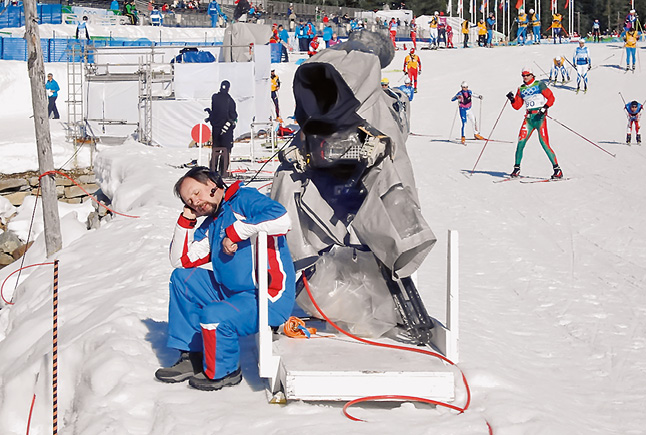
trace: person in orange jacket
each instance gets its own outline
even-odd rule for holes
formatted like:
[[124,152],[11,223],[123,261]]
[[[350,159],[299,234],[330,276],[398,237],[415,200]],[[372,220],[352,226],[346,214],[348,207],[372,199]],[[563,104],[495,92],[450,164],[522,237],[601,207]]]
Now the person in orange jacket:
[[417,92],[418,73],[421,75],[421,60],[417,54],[415,54],[415,48],[410,48],[410,54],[405,57],[403,70],[405,75],[406,75],[410,78],[414,88],[414,92]]

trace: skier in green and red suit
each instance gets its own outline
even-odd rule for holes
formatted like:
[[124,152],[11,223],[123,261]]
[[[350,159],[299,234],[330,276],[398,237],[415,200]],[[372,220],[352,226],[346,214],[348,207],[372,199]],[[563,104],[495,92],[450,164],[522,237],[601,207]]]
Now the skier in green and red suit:
[[546,119],[547,109],[554,104],[555,98],[551,91],[544,82],[536,80],[533,71],[527,67],[522,69],[521,74],[524,82],[518,89],[515,96],[511,91],[506,96],[510,101],[514,109],[519,110],[524,104],[526,109],[526,114],[519,133],[515,157],[515,165],[510,177],[516,177],[520,176],[520,165],[523,155],[524,147],[534,130],[538,130],[539,140],[542,146],[553,166],[554,172],[551,178],[554,179],[562,178],[563,175],[558,163],[556,156],[549,144],[547,125]]

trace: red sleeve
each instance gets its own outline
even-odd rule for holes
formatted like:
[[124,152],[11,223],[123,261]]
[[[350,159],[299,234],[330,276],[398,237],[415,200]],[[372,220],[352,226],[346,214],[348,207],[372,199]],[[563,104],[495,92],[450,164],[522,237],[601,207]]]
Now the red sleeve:
[[555,100],[555,98],[553,92],[546,86],[542,91],[543,96],[547,99],[546,106],[550,107],[554,104]]
[[512,102],[512,106],[514,109],[519,110],[523,105],[524,101],[520,94],[519,90],[517,90],[514,101]]

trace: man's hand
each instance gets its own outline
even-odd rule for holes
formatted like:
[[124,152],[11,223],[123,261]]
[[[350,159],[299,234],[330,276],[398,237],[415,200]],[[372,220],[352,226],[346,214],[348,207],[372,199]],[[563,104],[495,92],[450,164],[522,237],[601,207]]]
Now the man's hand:
[[186,219],[193,220],[197,218],[197,216],[193,210],[187,206],[185,204],[182,214]]
[[211,113],[211,109],[209,108],[204,108],[204,111],[208,113],[210,115]]
[[220,134],[223,135],[228,131],[231,126],[231,122],[227,121],[222,128]]
[[222,242],[222,246],[223,250],[226,255],[233,256],[236,251],[237,251],[238,245],[230,240],[228,237],[225,237]]
[[513,93],[511,92],[509,92],[506,96],[512,104],[513,102],[514,104],[515,98],[515,97]]
[[588,69],[589,71],[592,67],[591,64],[588,64]]
[[544,116],[546,114],[547,110],[550,107],[546,104],[540,108],[539,111],[540,116]]
[[477,99],[478,97],[478,99],[483,100],[483,96],[482,95],[478,95]]

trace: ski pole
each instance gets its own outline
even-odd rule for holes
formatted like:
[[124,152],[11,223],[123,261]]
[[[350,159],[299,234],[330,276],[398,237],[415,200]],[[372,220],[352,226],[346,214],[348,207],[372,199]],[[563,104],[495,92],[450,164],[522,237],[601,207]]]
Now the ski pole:
[[534,63],[543,73],[545,75],[549,77],[549,76],[541,66],[535,61],[534,62]]
[[491,138],[499,120],[500,119],[509,99],[506,99],[502,109],[495,122],[491,131],[491,132],[487,138],[483,147],[476,161],[472,170],[471,171],[470,175],[474,175],[473,174],[478,163],[480,159],[483,154],[486,147]]
[[[479,119],[478,117],[481,126],[482,128],[482,113],[483,99],[481,95],[480,97],[480,102],[479,107],[480,105],[479,115]],[[477,121],[476,123],[476,128],[477,126]]]
[[624,104],[624,108],[625,107],[627,103],[626,102],[621,92],[618,92],[618,93],[622,100]]
[[458,107],[460,106],[456,106],[456,110],[454,116],[454,118],[451,127],[448,139],[450,141],[452,137],[452,133],[455,123],[456,117],[457,119]]
[[546,114],[546,117],[554,121],[555,122],[581,138],[610,155],[613,157],[616,157],[616,155],[611,153],[597,144],[586,138],[580,134],[565,125],[554,118]]

